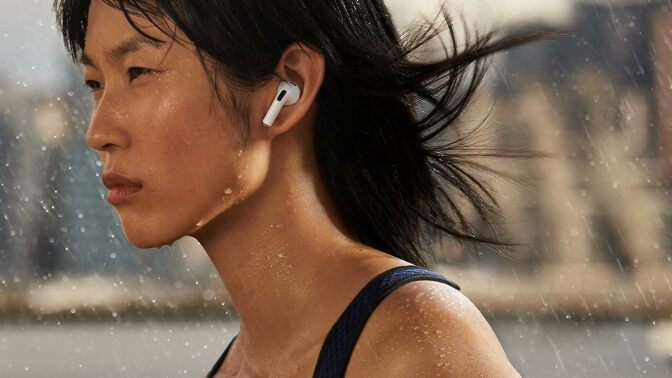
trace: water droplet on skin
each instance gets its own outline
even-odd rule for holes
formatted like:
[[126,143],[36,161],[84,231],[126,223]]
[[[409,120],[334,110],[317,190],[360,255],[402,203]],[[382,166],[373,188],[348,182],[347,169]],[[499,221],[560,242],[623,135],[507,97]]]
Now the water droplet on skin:
[[226,194],[231,194],[233,192],[231,188],[225,188],[227,189],[223,192]]

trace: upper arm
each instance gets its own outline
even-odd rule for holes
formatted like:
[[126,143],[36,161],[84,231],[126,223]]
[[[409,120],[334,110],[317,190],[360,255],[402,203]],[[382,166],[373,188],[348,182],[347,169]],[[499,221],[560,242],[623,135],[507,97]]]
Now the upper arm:
[[443,283],[432,281],[416,281],[404,285],[394,291],[378,306],[364,328],[351,362],[355,369],[371,369],[381,376],[439,376],[462,377],[518,377],[519,375],[509,362],[495,334],[483,316],[471,301],[458,291]]

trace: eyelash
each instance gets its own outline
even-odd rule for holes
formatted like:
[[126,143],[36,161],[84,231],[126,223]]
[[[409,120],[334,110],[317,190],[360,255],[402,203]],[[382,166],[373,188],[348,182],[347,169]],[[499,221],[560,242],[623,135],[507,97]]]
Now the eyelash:
[[[131,80],[143,74],[149,73],[152,72],[151,70],[143,67],[130,67],[128,70],[129,74],[133,74],[130,72],[133,70],[140,70],[141,72],[134,77],[131,78]],[[88,88],[89,92],[93,93],[100,89],[101,88],[94,88],[94,84],[100,84],[96,81],[92,80],[89,80],[85,82],[84,86]]]

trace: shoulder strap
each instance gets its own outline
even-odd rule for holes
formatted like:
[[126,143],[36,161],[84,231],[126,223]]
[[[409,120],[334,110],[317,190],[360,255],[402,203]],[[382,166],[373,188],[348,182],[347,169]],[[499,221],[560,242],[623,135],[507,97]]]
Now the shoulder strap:
[[313,378],[340,378],[344,376],[349,360],[355,345],[367,321],[378,304],[394,290],[398,287],[406,283],[419,280],[429,280],[443,282],[460,291],[459,286],[440,274],[426,268],[413,265],[395,267],[380,274],[371,280],[358,294],[352,301],[333,326],[325,339],[313,374]]

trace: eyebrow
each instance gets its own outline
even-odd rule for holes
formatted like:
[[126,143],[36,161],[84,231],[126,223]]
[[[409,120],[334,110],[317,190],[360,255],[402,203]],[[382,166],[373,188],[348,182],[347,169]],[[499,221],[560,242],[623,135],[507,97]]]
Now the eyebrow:
[[[143,48],[148,48],[159,49],[166,41],[154,40],[144,36],[137,36],[128,39],[120,43],[108,52],[106,55],[105,61],[111,64],[120,60],[121,58],[130,53],[135,52]],[[97,67],[93,60],[83,51],[78,61],[82,64],[90,66],[97,68]]]

